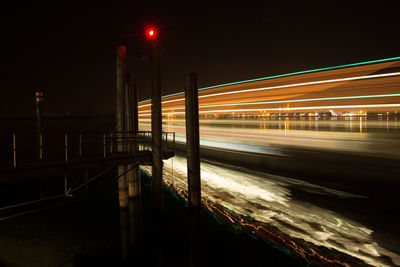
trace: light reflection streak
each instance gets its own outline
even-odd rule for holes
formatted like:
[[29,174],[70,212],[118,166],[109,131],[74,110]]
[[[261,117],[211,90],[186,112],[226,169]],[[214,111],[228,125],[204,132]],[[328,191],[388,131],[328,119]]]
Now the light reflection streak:
[[[332,258],[326,257],[315,247],[301,243],[301,240],[342,252],[362,260],[369,264],[380,266],[388,266],[392,265],[381,256],[388,256],[394,264],[400,264],[400,257],[397,251],[391,251],[381,246],[372,236],[372,230],[359,223],[330,210],[324,209],[307,202],[292,198],[291,187],[302,188],[306,191],[344,199],[362,198],[362,196],[352,194],[315,185],[299,180],[252,171],[246,169],[224,165],[216,165],[204,160],[201,165],[203,205],[215,213],[221,213],[231,224],[250,229],[260,235],[266,234],[270,238],[279,239],[283,244],[304,257],[314,256],[319,257],[325,262],[332,262]],[[187,187],[186,176],[187,169],[185,157],[176,157],[165,162],[164,175],[164,183],[173,185],[183,195]],[[174,177],[171,176],[171,160],[174,160]],[[285,233],[296,239],[291,241],[285,238]],[[248,217],[255,218],[254,222],[242,219]],[[220,205],[226,209],[217,209],[215,205]],[[345,262],[335,262],[345,266]],[[281,231],[273,230],[274,226]]]

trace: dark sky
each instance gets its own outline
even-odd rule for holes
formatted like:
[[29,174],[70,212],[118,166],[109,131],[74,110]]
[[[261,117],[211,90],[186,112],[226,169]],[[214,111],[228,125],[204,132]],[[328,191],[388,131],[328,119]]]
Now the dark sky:
[[138,80],[140,101],[150,97],[150,63],[140,59],[140,55],[147,52],[148,45],[142,36],[145,26],[153,23],[159,26],[163,46],[162,69],[162,79],[163,95],[183,90],[184,73],[198,72],[199,87],[284,73],[396,56],[400,55],[399,18],[395,1],[320,1],[316,2],[302,1],[185,1],[112,1],[83,2],[61,1],[24,3],[16,1],[0,1],[0,20],[1,40],[0,44],[1,88],[0,115],[34,115],[34,90],[41,89],[45,94],[44,113],[49,114],[102,114],[115,112],[115,49],[118,44],[126,45],[130,60],[129,67],[133,77]]

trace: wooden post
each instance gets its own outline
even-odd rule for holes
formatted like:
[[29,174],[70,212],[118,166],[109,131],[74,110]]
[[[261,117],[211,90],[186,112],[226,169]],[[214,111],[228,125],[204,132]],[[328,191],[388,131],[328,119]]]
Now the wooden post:
[[[138,115],[137,117],[138,109],[138,103],[136,83],[133,81],[128,84],[127,97],[127,103],[126,108],[130,111],[127,114],[127,129],[130,134],[130,152],[135,154],[136,148],[136,138],[138,130]],[[140,187],[140,179],[139,166],[136,164],[129,164],[128,167],[130,170],[128,173],[128,178],[129,198],[135,198],[140,197],[141,192]]]
[[185,92],[186,136],[187,158],[187,167],[188,187],[189,207],[199,209],[201,205],[200,159],[199,148],[199,123],[198,100],[197,74],[191,73],[185,76]]
[[[139,131],[138,116],[138,90],[136,81],[135,80],[132,84],[132,98],[133,96],[132,102],[133,126],[132,124],[133,128],[132,130],[135,136],[133,150],[134,148],[134,154],[138,148],[138,145],[136,141],[136,135],[137,137]],[[140,169],[139,165],[136,165],[133,170],[134,180],[135,184],[136,182],[135,189],[135,195],[138,197],[142,196],[141,195],[141,186],[140,173]]]
[[[123,133],[125,130],[125,113],[124,109],[125,103],[125,86],[126,70],[125,59],[126,51],[125,46],[119,46],[117,49],[117,60],[116,79],[116,115],[117,121],[116,125],[117,137],[117,152],[123,152],[124,148],[124,143],[120,141],[124,139]],[[128,208],[128,187],[127,178],[125,174],[126,166],[120,165],[118,167],[118,171],[117,175],[118,179],[119,197],[119,204],[120,208]]]
[[[126,124],[127,138],[128,136],[127,152],[132,153],[133,143],[132,145],[133,139],[132,131],[133,125],[133,116],[131,106],[132,108],[132,90],[129,78],[129,75],[127,75],[127,80],[125,84],[125,96],[126,94],[125,103],[125,112]],[[128,164],[127,167],[128,192],[129,199],[135,197],[134,182],[134,177],[133,170],[134,164]]]
[[154,207],[156,212],[161,213],[163,212],[163,195],[162,174],[163,170],[162,153],[162,125],[161,102],[161,74],[160,57],[159,40],[153,40],[152,43],[152,98],[151,102],[152,130],[152,177],[153,181],[152,184],[152,188],[154,196]]

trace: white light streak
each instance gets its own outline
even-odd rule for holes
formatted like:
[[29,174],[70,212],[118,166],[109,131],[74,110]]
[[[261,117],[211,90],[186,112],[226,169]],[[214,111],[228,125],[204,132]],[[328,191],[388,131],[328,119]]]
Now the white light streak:
[[[199,111],[200,114],[205,113],[222,113],[239,112],[243,112],[266,111],[291,111],[300,110],[323,109],[333,109],[356,108],[371,108],[396,107],[400,107],[400,104],[372,104],[368,105],[349,105],[327,106],[313,106],[303,107],[281,108],[267,108],[247,109],[243,109],[215,110]],[[163,112],[162,114],[164,115],[171,114],[185,114],[185,112]],[[148,113],[142,113],[138,115],[149,115],[152,113],[150,112],[146,112]]]
[[[395,72],[393,73],[389,73],[370,75],[351,77],[326,80],[317,81],[292,84],[276,86],[257,88],[226,92],[217,93],[199,96],[199,98],[204,98],[208,97],[225,95],[232,94],[252,92],[256,91],[269,90],[285,88],[304,86],[338,82],[351,81],[365,79],[369,79],[387,77],[400,75],[400,72]],[[178,99],[163,101],[162,104],[167,103],[181,101],[185,100],[185,98],[180,98]],[[138,107],[141,108],[152,104],[146,104]]]

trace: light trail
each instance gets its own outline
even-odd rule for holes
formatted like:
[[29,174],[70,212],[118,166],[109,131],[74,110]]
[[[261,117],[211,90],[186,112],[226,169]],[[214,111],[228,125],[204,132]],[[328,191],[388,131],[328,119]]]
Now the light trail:
[[[348,64],[329,67],[300,71],[291,73],[275,75],[266,77],[252,79],[228,83],[200,88],[199,91],[216,88],[234,85],[247,83],[260,81],[273,79],[287,77],[296,75],[312,73],[331,70],[353,67],[366,65],[380,63],[393,61],[400,60],[400,57],[394,57],[390,58],[382,59],[368,61],[364,62],[352,63]],[[169,97],[183,94],[185,92],[178,92],[161,97],[165,98]],[[150,101],[152,100],[150,99],[138,102],[139,104]]]
[[[248,105],[272,104],[279,103],[303,102],[313,101],[334,100],[356,99],[369,98],[393,97],[399,97],[400,95],[400,94],[383,94],[379,95],[373,95],[353,96],[337,97],[317,98],[303,99],[281,100],[277,101],[255,102],[237,103],[221,104],[213,105],[199,106],[199,108],[221,107],[226,106]],[[169,110],[183,110],[186,108],[182,107],[184,108],[174,108],[162,109],[166,111]],[[142,113],[147,111],[139,111],[139,113]]]
[[[316,109],[320,110],[341,109],[349,108],[353,109],[362,108],[373,108],[396,107],[400,107],[400,104],[396,103],[397,104],[382,104],[360,105],[349,105],[327,106],[315,106],[301,107],[297,107],[289,108],[291,107],[281,108],[270,108],[248,109],[234,109],[226,110],[228,109],[220,110],[215,110],[199,111],[200,114],[211,113],[222,113],[243,112],[247,112],[252,111],[250,112],[271,111],[286,111],[305,110],[309,110]],[[166,115],[185,114],[185,112],[164,112],[161,114]],[[147,113],[142,113],[138,116],[151,115],[151,111]]]
[[[201,163],[202,181],[202,194],[211,203],[217,203],[237,214],[251,216],[254,220],[276,227],[284,233],[316,245],[334,249],[363,260],[369,264],[380,266],[400,264],[399,244],[391,245],[391,239],[374,234],[375,230],[386,231],[383,227],[370,228],[341,214],[318,206],[318,198],[305,201],[297,191],[334,199],[336,208],[337,200],[342,201],[344,205],[358,204],[369,198],[318,186],[302,181],[255,172],[250,168],[266,165],[265,161],[259,161],[260,158],[283,158],[293,156],[293,161],[304,160],[304,165],[315,173],[321,168],[321,180],[327,165],[335,173],[335,164],[339,164],[349,156],[371,158],[374,166],[384,161],[399,160],[398,115],[400,104],[400,61],[341,70],[261,82],[270,79],[290,76],[291,74],[224,84],[199,89],[199,114],[216,114],[216,116],[200,116],[200,144],[205,151],[217,151],[214,156],[223,152],[221,159],[230,157],[238,164],[248,165],[246,170],[237,166],[227,167],[216,160]],[[185,143],[184,92],[163,96],[164,108],[162,112],[165,129],[176,132],[177,143]],[[165,163],[164,177],[179,190],[187,188],[187,168],[185,159],[175,155],[172,164]],[[141,101],[139,116],[143,128],[150,127],[150,100]],[[284,114],[298,112],[304,116],[276,120],[272,118],[256,120],[241,115]],[[321,160],[320,166],[313,156],[337,152],[337,162],[329,158]],[[231,224],[241,224],[223,209],[221,211]],[[324,112],[332,115],[323,114],[319,117],[310,118],[308,112]],[[298,151],[314,152],[310,158],[299,156]],[[386,176],[384,171],[379,171],[375,178],[380,180]],[[296,163],[292,166],[283,164],[284,171],[292,168],[297,171]],[[386,119],[372,121],[367,115],[380,117]],[[397,162],[395,168],[387,170],[390,175],[398,170]],[[360,116],[340,120],[341,113],[345,116]],[[263,227],[253,225],[258,232]],[[299,247],[299,253],[309,253]],[[374,174],[368,167],[365,171]],[[332,70],[336,68],[326,68],[321,70]],[[314,71],[294,73],[303,74]],[[361,66],[357,64],[345,67]],[[338,157],[345,154],[344,159]]]
[[[303,86],[316,85],[320,84],[340,82],[349,81],[369,79],[396,76],[400,75],[400,72],[396,72],[392,73],[388,73],[371,75],[351,77],[334,79],[316,81],[312,82],[308,82],[292,84],[275,86],[266,87],[240,90],[227,92],[216,93],[205,95],[200,95],[198,99],[203,98],[215,96],[228,95],[240,93],[245,93],[259,91],[279,89],[286,88]],[[178,99],[163,101],[162,104],[173,102],[182,101],[186,98],[180,98]],[[141,107],[152,105],[147,103],[146,105],[142,105],[137,108],[143,108]]]
[[327,80],[318,81],[293,84],[267,87],[250,89],[241,90],[229,92],[225,92],[207,95],[199,96],[199,98],[202,98],[214,96],[218,96],[230,94],[243,93],[259,91],[266,90],[271,90],[285,88],[302,86],[313,85],[328,83],[359,80],[364,79],[380,78],[382,77],[395,76],[400,75],[400,71],[395,73],[391,73],[372,75],[346,78],[342,78]]

